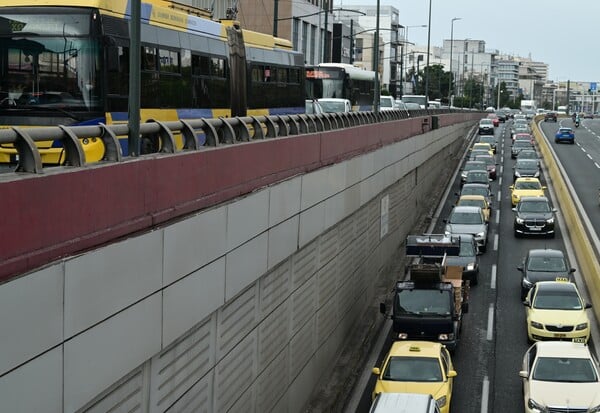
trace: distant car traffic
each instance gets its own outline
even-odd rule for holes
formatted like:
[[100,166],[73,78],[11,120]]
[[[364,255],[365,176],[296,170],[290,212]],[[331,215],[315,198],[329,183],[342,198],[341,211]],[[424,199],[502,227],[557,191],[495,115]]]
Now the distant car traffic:
[[557,122],[557,114],[554,112],[546,112],[544,116],[544,122]]
[[573,144],[575,143],[575,135],[571,127],[562,127],[556,132],[555,137],[555,141],[556,143],[565,142]]

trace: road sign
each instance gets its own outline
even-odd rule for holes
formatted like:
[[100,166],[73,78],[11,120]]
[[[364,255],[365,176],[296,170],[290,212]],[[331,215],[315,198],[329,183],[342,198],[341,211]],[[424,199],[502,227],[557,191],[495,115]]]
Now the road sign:
[[590,88],[591,92],[596,92],[597,90],[597,83],[595,82],[591,82],[590,84]]

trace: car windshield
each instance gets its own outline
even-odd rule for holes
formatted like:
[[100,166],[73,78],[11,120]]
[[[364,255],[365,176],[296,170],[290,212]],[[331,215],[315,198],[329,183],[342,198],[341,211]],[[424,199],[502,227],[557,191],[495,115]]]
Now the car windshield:
[[460,245],[460,249],[459,256],[464,257],[470,257],[475,256],[477,252],[476,251],[474,243],[471,241],[461,241]]
[[536,309],[555,310],[582,310],[583,308],[580,298],[574,289],[562,290],[542,290],[540,289],[535,296],[532,307]]
[[480,121],[480,125],[493,125],[493,121],[490,119],[483,119]]
[[486,143],[491,145],[496,143],[496,141],[494,137],[488,136],[482,136],[479,138],[479,142],[482,143]]
[[486,167],[485,163],[481,162],[467,162],[465,165],[464,169],[465,171],[476,170],[481,170],[486,168]]
[[539,182],[535,181],[517,181],[514,186],[515,189],[522,190],[537,190],[541,189],[541,185]]
[[531,147],[531,144],[529,140],[518,140],[514,142],[513,147],[514,148],[518,148]]
[[521,200],[518,210],[521,212],[532,212],[545,213],[551,211],[549,204],[545,202],[533,201],[525,201]]
[[529,159],[519,159],[521,160],[517,160],[515,167],[518,169],[537,169],[538,165],[537,161]]
[[535,380],[544,381],[559,382],[580,383],[597,382],[598,378],[591,359],[582,358],[539,357],[534,367],[532,378]]
[[482,155],[479,155],[474,158],[478,161],[486,162],[485,163],[487,168],[487,165],[494,165],[495,163],[494,159],[490,156],[486,155],[480,156]]
[[474,206],[479,207],[483,209],[485,208],[485,201],[482,199],[462,199],[459,201],[459,205],[464,206]]
[[458,212],[455,210],[452,214],[449,222],[452,224],[482,224],[483,220],[481,214],[474,212]]
[[438,382],[443,380],[440,363],[438,359],[430,357],[411,357],[391,356],[382,377],[385,380],[411,382]]
[[477,195],[488,196],[488,192],[486,188],[484,187],[470,187],[464,186],[461,192],[461,195]]
[[449,316],[453,305],[450,293],[434,289],[403,289],[397,294],[396,309],[398,314],[434,315]]
[[560,130],[559,128],[559,133],[570,133],[572,130],[569,128],[561,128]]
[[482,172],[478,171],[470,171],[467,176],[467,182],[488,182],[488,175],[487,171]]
[[565,260],[561,257],[531,257],[528,262],[527,266],[527,270],[531,271],[552,272],[565,272],[567,268]]
[[520,152],[518,158],[516,159],[536,159],[537,161],[537,154],[535,151],[529,150],[524,150]]

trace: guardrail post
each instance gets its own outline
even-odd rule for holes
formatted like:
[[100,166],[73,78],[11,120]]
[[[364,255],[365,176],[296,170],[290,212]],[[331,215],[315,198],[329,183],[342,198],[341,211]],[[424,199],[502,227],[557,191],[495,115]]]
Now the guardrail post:
[[267,133],[266,137],[269,138],[274,138],[278,136],[277,133],[277,129],[275,124],[271,118],[269,117],[265,117],[265,125],[267,128]]
[[279,131],[278,136],[288,136],[289,134],[289,127],[287,123],[283,118],[282,120],[282,116],[277,116],[277,124],[279,128]]
[[163,122],[156,120],[152,121],[159,126],[159,136],[162,143],[161,147],[159,151],[163,153],[175,153],[176,149],[175,148],[175,141],[173,135],[171,131]]
[[263,129],[261,124],[258,119],[254,116],[251,116],[252,121],[253,135],[251,139],[253,140],[258,139],[264,139],[265,137]]
[[224,117],[220,117],[221,122],[221,126],[218,131],[218,134],[220,138],[220,143],[231,144],[235,143],[235,132],[232,126],[228,123]]
[[198,141],[196,137],[196,133],[192,126],[185,120],[180,120],[182,127],[181,131],[184,139],[183,150],[198,150]]
[[44,173],[40,154],[33,140],[25,130],[13,126],[13,131],[17,134],[17,138],[14,144],[19,156],[18,164],[16,170],[18,172],[26,172],[40,174]]
[[106,125],[102,123],[98,123],[101,131],[100,139],[102,140],[105,150],[103,158],[104,161],[121,162],[122,160],[122,150],[117,137],[115,133]]
[[79,139],[71,130],[63,125],[57,125],[62,131],[65,136],[62,140],[62,143],[65,150],[65,161],[66,165],[80,167],[85,164],[85,156],[83,148]]
[[241,141],[248,142],[250,139],[250,132],[245,122],[238,117],[236,117],[237,123],[236,122],[235,128],[237,136],[237,141]]
[[219,145],[218,133],[212,124],[208,122],[205,118],[201,118],[201,119],[203,123],[202,129],[206,137],[205,145],[206,143],[206,145],[215,147]]

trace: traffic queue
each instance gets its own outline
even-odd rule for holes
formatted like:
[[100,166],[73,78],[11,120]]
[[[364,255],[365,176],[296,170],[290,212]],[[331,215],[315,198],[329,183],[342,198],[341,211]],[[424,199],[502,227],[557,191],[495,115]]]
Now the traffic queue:
[[[460,171],[460,188],[449,216],[444,221],[444,234],[409,235],[406,241],[407,270],[405,279],[396,283],[392,311],[394,343],[380,365],[371,370],[378,377],[372,392],[373,402],[370,412],[450,412],[454,379],[457,375],[451,356],[459,342],[463,315],[468,312],[468,299],[471,286],[476,286],[479,280],[479,256],[487,251],[490,219],[493,215],[491,182],[498,178],[496,155],[499,146],[494,131],[500,123],[498,116],[488,116],[480,121],[477,134]],[[521,273],[520,299],[525,310],[527,339],[530,345],[523,358],[521,370],[517,372],[522,382],[525,413],[571,412],[600,412],[600,372],[597,360],[589,348],[591,325],[587,313],[592,306],[584,300],[573,279],[574,271],[562,250],[547,247],[542,239],[555,237],[555,209],[552,204],[541,176],[541,165],[530,121],[523,115],[516,114],[510,126],[510,154],[514,160],[510,190],[514,237],[540,239],[539,246],[527,250],[516,269]],[[453,320],[454,328],[442,328],[445,317]],[[381,312],[388,316],[386,306],[381,303]],[[442,291],[452,291],[447,299]]]

